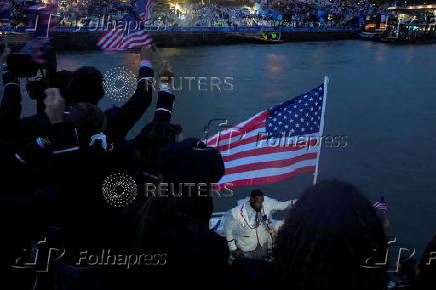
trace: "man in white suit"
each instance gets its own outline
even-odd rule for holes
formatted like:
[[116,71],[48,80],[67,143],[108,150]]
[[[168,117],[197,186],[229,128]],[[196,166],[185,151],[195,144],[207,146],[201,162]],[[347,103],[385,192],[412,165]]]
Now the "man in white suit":
[[[253,190],[250,197],[238,202],[238,206],[229,210],[224,219],[224,229],[229,248],[234,258],[238,258],[244,256],[250,258],[263,259],[268,257],[268,252],[272,247],[272,237],[278,229],[278,224],[273,225],[270,218],[273,211],[280,210],[284,210],[289,207],[293,206],[296,200],[281,202],[263,195],[262,191],[258,190]],[[237,233],[237,237],[234,237],[234,229]]]

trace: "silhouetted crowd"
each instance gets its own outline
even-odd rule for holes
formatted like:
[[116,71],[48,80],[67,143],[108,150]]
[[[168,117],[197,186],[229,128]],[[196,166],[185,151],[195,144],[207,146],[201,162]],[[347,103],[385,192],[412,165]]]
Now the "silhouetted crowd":
[[[216,26],[264,26],[268,27],[277,26],[276,21],[284,21],[284,26],[303,27],[313,27],[325,25],[334,26],[346,26],[354,19],[368,15],[373,16],[386,13],[388,4],[371,4],[367,1],[351,0],[344,1],[330,0],[310,4],[305,1],[297,1],[284,3],[283,1],[271,1],[263,3],[261,10],[253,11],[253,5],[251,12],[247,7],[205,3],[180,3],[171,8],[168,3],[154,3],[155,8],[146,23],[147,26],[201,26],[205,27]],[[122,20],[130,12],[135,11],[135,2],[105,1],[84,1],[68,0],[59,2],[58,10],[59,20],[59,26],[78,26],[85,25],[90,21],[98,22],[105,17],[115,21]],[[13,5],[11,19],[12,25],[33,26],[35,21],[28,7],[42,3],[40,0],[30,1],[10,0]],[[325,10],[331,17],[320,22],[318,16],[318,10]],[[283,15],[277,20],[278,14]]]
[[[213,209],[213,195],[191,194],[189,184],[210,184],[218,182],[225,173],[223,159],[216,149],[208,147],[198,138],[182,138],[182,125],[171,123],[175,98],[170,85],[173,73],[168,62],[161,62],[158,89],[153,87],[154,68],[151,48],[141,48],[136,91],[122,106],[102,110],[97,106],[105,94],[102,74],[93,66],[83,66],[74,71],[57,71],[48,65],[40,85],[42,94],[32,93],[38,106],[37,114],[21,118],[22,97],[20,85],[24,82],[20,74],[25,74],[20,67],[14,67],[7,48],[3,55],[3,93],[0,105],[0,151],[1,169],[0,220],[2,233],[0,246],[2,289],[142,289],[150,287],[200,289],[208,288],[237,289],[246,288],[269,289],[285,287],[296,290],[313,289],[382,290],[389,286],[387,264],[375,264],[384,260],[388,245],[383,223],[368,199],[351,184],[338,181],[322,181],[304,191],[296,204],[288,213],[273,248],[272,262],[239,258],[229,264],[230,255],[227,240],[208,228]],[[429,290],[435,277],[436,261],[432,260],[436,247],[436,236],[422,257],[416,277],[414,267],[402,262],[399,273],[405,273],[397,284],[403,289]],[[127,133],[151,106],[153,98],[157,98],[153,119],[131,140],[126,139]],[[158,185],[163,183],[177,184],[177,195],[145,194],[150,184]],[[123,196],[134,197],[124,204]],[[27,80],[27,89],[36,90]]]

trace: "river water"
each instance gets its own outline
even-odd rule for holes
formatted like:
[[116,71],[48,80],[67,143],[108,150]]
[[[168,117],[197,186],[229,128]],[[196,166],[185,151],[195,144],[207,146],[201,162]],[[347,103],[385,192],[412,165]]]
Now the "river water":
[[[275,46],[263,45],[247,45],[213,46],[161,49],[161,57],[169,59],[176,76],[176,104],[173,122],[183,124],[185,137],[205,137],[204,128],[211,119],[227,119],[229,124],[237,123],[264,109],[312,89],[323,81],[325,74],[330,78],[328,93],[324,135],[346,136],[348,145],[344,148],[323,148],[320,159],[319,179],[338,179],[352,182],[374,202],[383,194],[388,204],[392,227],[392,234],[402,243],[416,248],[419,256],[429,239],[436,233],[436,134],[436,77],[434,71],[436,67],[436,45],[410,46],[397,46],[354,40],[345,41],[290,43]],[[83,65],[94,65],[104,73],[116,67],[126,68],[137,73],[138,55],[133,53],[107,54],[96,52],[84,52],[58,55],[59,69],[75,69]],[[269,196],[283,200],[298,197],[305,188],[311,185],[312,175],[306,174],[277,184],[258,186]],[[222,211],[234,206],[236,201],[248,195],[252,188],[236,189],[234,196],[215,199],[215,211]],[[153,118],[150,108],[130,133],[130,137],[136,135],[143,126]],[[25,98],[23,108],[25,116],[34,112],[34,104]],[[115,103],[111,98],[103,98],[101,107],[108,107]],[[211,133],[217,130],[217,121],[207,130]],[[157,71],[160,63],[154,59],[154,67]],[[198,77],[203,78],[199,89]]]

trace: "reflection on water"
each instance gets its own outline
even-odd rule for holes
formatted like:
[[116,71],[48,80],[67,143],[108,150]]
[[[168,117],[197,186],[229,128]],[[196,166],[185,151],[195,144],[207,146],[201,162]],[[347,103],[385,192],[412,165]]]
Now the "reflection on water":
[[[384,195],[389,207],[393,233],[401,242],[415,246],[419,253],[435,232],[436,212],[436,187],[433,176],[436,171],[435,135],[429,130],[436,121],[436,100],[435,96],[436,86],[433,71],[436,64],[435,45],[409,46],[394,46],[363,41],[338,41],[334,42],[290,43],[279,45],[240,45],[161,49],[162,57],[169,59],[176,76],[233,77],[233,90],[184,90],[177,92],[174,122],[183,124],[184,136],[202,136],[204,127],[211,119],[228,119],[230,124],[241,121],[262,110],[307,91],[321,83],[325,74],[330,77],[325,133],[329,135],[348,136],[348,147],[340,150],[324,148],[320,161],[320,179],[335,178],[353,182],[373,201]],[[75,69],[82,65],[95,65],[103,72],[115,66],[124,65],[136,73],[139,60],[136,53],[109,54],[93,53],[64,54],[57,57],[60,69]],[[267,194],[280,199],[294,198],[305,188],[311,184],[312,176],[308,174],[281,183],[260,187]],[[239,199],[248,194],[251,188],[237,190],[234,198],[216,199],[215,210],[229,209]],[[151,108],[131,132],[132,137],[153,117]],[[34,107],[30,100],[25,99],[23,111],[28,114],[32,112]],[[156,76],[159,70],[158,56],[152,61]],[[110,99],[104,99],[101,103],[104,108],[113,104]]]
[[267,54],[268,70],[271,73],[278,73],[283,71],[281,70],[283,70],[281,65],[284,63],[286,57],[283,55],[274,54],[268,53],[270,54]]

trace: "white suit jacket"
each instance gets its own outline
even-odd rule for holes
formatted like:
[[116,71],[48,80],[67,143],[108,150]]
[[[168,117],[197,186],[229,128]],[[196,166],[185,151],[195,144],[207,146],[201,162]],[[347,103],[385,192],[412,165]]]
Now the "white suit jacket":
[[[261,223],[258,227],[254,227],[247,222],[247,211],[246,207],[251,205],[247,202],[249,198],[243,200],[238,202],[238,206],[229,210],[226,214],[224,220],[224,230],[230,251],[234,251],[238,248],[245,252],[250,251],[254,251],[259,243],[263,248],[267,248],[271,243],[271,237],[267,230],[266,225]],[[261,212],[262,215],[266,215],[269,220],[273,211],[280,210],[284,210],[293,204],[292,200],[283,202],[264,196],[263,208]],[[236,228],[237,233],[237,237],[235,237],[233,232]]]

